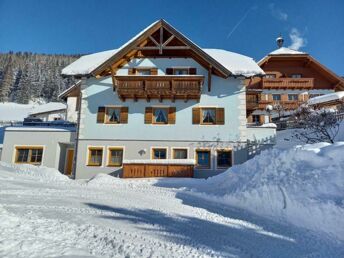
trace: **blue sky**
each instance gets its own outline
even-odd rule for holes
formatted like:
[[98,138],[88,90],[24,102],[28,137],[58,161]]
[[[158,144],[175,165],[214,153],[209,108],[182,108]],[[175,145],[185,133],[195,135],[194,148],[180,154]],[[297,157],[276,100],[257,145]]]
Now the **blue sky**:
[[193,1],[181,0],[166,1],[148,0],[143,1],[77,0],[0,0],[0,52],[15,51],[27,51],[41,53],[63,53],[68,54],[96,52],[116,48],[152,22],[158,19],[163,18],[199,45],[203,47],[221,48],[250,56],[257,60],[276,48],[275,38],[281,33],[285,39],[285,46],[293,46],[309,53],[339,75],[344,75],[344,1],[340,0],[312,1],[266,1],[248,0],[244,1],[206,0]]

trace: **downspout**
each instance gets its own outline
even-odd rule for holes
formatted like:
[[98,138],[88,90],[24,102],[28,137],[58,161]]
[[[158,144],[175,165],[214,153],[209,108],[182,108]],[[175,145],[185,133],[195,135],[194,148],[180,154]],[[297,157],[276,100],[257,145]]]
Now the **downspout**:
[[76,132],[74,148],[74,152],[72,170],[72,179],[75,179],[76,177],[77,158],[78,152],[79,133],[80,129],[81,112],[82,100],[82,86],[84,82],[84,80],[82,77],[81,81],[79,99],[78,106],[77,121]]

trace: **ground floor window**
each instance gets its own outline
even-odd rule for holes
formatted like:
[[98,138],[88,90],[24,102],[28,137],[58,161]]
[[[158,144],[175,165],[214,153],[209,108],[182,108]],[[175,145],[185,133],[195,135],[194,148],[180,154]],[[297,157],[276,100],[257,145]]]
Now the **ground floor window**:
[[166,159],[167,157],[167,149],[165,148],[153,148],[152,153],[152,158],[155,159]]
[[187,159],[188,157],[188,153],[187,149],[173,149],[173,159]]
[[88,152],[88,166],[101,166],[102,164],[103,152],[103,148],[101,147],[89,147]]
[[197,150],[196,153],[196,167],[198,168],[205,169],[209,169],[210,167],[211,155],[211,151],[209,150]]
[[258,124],[260,123],[260,115],[252,115],[252,122]]
[[217,168],[227,168],[232,166],[232,151],[230,150],[218,150],[217,153]]
[[291,101],[297,101],[298,99],[298,95],[296,94],[288,94],[288,100]]
[[15,162],[18,163],[27,163],[36,165],[40,165],[42,162],[43,151],[43,147],[17,147],[16,150],[16,155]]
[[108,165],[109,166],[122,166],[123,154],[123,149],[121,148],[109,148]]

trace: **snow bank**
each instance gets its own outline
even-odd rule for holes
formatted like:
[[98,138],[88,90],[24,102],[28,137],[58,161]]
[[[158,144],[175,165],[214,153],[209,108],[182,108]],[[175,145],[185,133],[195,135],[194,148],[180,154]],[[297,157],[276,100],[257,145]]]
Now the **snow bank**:
[[0,160],[0,173],[7,172],[11,174],[18,175],[23,175],[31,177],[33,177],[39,181],[43,182],[60,181],[69,181],[68,177],[62,174],[57,170],[55,169],[42,166],[36,166],[28,164],[13,164],[2,162]]
[[344,141],[331,145],[327,143],[299,146],[287,150],[275,149],[264,151],[259,155],[243,164],[233,167],[223,174],[209,179],[197,189],[195,189],[196,193],[207,199],[243,208],[278,221],[285,221],[313,230],[325,232],[344,241],[344,227],[338,225],[344,225]]

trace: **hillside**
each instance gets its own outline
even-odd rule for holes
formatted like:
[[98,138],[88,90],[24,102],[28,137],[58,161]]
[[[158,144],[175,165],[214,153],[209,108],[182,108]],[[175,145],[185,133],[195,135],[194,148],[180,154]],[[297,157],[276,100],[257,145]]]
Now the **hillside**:
[[61,70],[79,57],[76,55],[49,55],[24,52],[18,52],[16,53],[10,52],[8,53],[0,53],[0,102],[13,102],[27,104],[30,100],[41,99],[48,101],[52,101],[57,100],[58,94],[70,86],[74,81],[70,78],[62,78],[60,75]]

